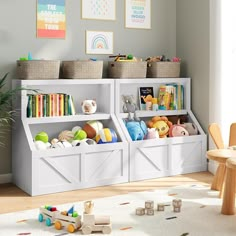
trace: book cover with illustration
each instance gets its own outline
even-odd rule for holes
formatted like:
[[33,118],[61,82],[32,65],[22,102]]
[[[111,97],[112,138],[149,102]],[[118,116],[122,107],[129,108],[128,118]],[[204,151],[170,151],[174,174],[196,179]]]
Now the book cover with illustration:
[[146,102],[149,101],[147,102],[152,102],[152,98],[154,97],[154,91],[153,87],[140,87],[139,90],[139,98],[140,106],[140,110],[146,110]]

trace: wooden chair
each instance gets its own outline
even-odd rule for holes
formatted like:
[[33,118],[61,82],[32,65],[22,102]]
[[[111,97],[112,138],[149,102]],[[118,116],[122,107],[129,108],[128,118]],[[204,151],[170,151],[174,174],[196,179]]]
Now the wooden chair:
[[229,142],[229,146],[236,146],[236,123],[232,123],[230,127]]
[[[223,184],[225,175],[225,163],[227,159],[228,158],[222,158],[221,156],[217,157],[214,155],[208,153],[207,156],[208,159],[215,161],[218,163],[218,167],[211,186],[211,189],[214,190],[220,191],[220,197],[222,193]],[[218,149],[224,149],[224,144],[220,127],[219,126],[217,123],[211,123],[208,128],[209,133],[217,148]]]

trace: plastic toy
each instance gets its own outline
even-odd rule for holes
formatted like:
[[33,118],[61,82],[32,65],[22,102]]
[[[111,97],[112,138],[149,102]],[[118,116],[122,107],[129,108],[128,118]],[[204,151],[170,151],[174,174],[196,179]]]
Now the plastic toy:
[[186,130],[184,125],[179,124],[175,124],[171,126],[169,130],[169,136],[172,137],[187,136],[189,136],[189,134],[187,130]]
[[97,108],[97,104],[95,100],[84,100],[81,105],[82,106],[82,110],[84,114],[92,114],[96,112]]
[[83,234],[90,234],[93,232],[98,232],[100,231],[105,234],[110,234],[112,230],[112,224],[111,226],[110,216],[96,216],[92,214],[84,214],[83,217],[83,223],[81,229]]
[[36,141],[41,141],[45,143],[47,143],[49,139],[48,136],[49,135],[45,132],[43,131],[38,133],[37,133],[34,139]]
[[160,138],[164,138],[168,136],[169,132],[169,128],[170,128],[172,124],[173,123],[169,121],[167,117],[163,116],[162,117],[160,116],[156,116],[151,119],[151,120],[147,122],[147,126],[150,128],[154,128],[157,129]]
[[95,139],[97,143],[97,144],[112,143],[117,142],[118,139],[117,136],[116,132],[112,129],[108,128],[105,128],[100,130],[99,129],[98,134]]
[[147,127],[144,121],[131,121],[127,120],[129,121],[124,121],[125,123],[125,125],[128,131],[130,136],[133,141],[139,140],[143,140],[147,133]]
[[99,130],[103,129],[103,124],[99,121],[89,121],[84,125],[83,129],[87,134],[87,138],[93,139],[94,138],[95,138],[98,133]]
[[73,142],[72,141],[74,137],[74,133],[72,131],[68,130],[65,130],[61,132],[58,137],[59,141],[65,141],[65,140],[69,142]]
[[74,140],[82,140],[86,138],[87,138],[87,134],[84,130],[80,129],[81,130],[77,130],[74,134]]
[[45,223],[47,226],[51,226],[54,223],[56,215],[61,213],[55,208],[57,207],[48,206],[44,206],[46,207],[40,207],[39,212],[40,210],[39,214],[38,219],[39,222],[43,222],[45,219]]

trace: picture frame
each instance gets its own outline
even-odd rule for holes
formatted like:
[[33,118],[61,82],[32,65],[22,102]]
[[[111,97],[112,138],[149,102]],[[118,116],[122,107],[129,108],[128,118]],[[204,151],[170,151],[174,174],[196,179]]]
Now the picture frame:
[[125,27],[127,28],[146,29],[151,29],[151,0],[144,0],[140,1],[130,0],[125,0]]
[[116,0],[81,0],[81,18],[84,19],[107,20],[115,20],[116,18]]
[[86,31],[86,54],[113,54],[113,32],[109,31]]

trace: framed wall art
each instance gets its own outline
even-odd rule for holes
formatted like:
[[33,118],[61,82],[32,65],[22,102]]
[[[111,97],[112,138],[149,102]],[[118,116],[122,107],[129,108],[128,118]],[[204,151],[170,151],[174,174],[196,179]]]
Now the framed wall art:
[[86,53],[89,54],[113,54],[113,32],[103,31],[86,31]]
[[66,31],[66,27],[65,4],[65,0],[37,0],[37,35],[38,38],[53,38],[64,39],[65,37]]
[[107,20],[115,20],[116,16],[116,0],[83,0],[81,1],[82,7],[81,6],[82,12],[82,19],[88,19]]
[[125,27],[128,28],[147,29],[151,29],[151,0],[125,0]]

